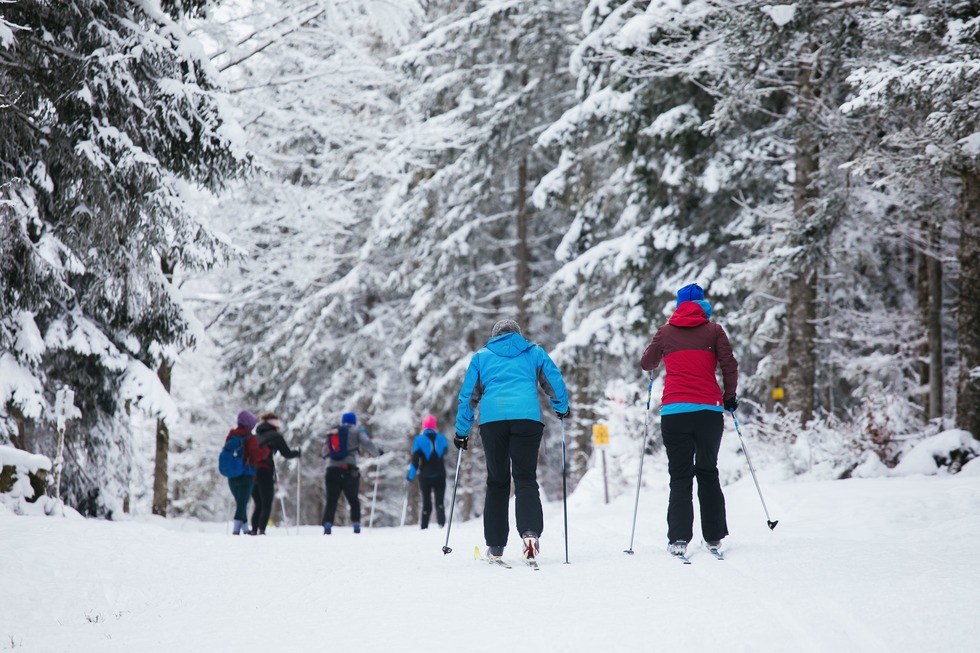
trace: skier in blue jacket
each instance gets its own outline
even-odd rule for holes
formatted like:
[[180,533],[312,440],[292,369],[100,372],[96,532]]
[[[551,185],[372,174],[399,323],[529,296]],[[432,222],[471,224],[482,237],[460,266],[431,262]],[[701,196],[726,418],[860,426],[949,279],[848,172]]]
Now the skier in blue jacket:
[[414,437],[409,469],[407,475],[407,480],[411,481],[418,476],[423,505],[420,526],[425,530],[428,526],[433,507],[432,495],[434,494],[437,519],[439,526],[443,527],[446,521],[444,498],[446,486],[446,473],[444,457],[448,448],[448,441],[444,435],[436,430],[437,424],[436,417],[430,414],[424,418],[422,423],[423,431]]
[[534,559],[539,551],[539,538],[543,531],[543,516],[536,474],[538,452],[543,432],[537,386],[541,386],[560,420],[570,415],[567,390],[559,369],[541,347],[525,340],[516,321],[504,319],[493,326],[488,343],[474,355],[469,365],[459,394],[454,443],[457,448],[467,450],[469,432],[474,422],[475,408],[480,406],[480,436],[485,451],[487,470],[487,488],[484,513],[484,529],[488,557],[501,558],[508,539],[508,509],[511,475],[514,479],[516,524],[523,541],[523,557]]

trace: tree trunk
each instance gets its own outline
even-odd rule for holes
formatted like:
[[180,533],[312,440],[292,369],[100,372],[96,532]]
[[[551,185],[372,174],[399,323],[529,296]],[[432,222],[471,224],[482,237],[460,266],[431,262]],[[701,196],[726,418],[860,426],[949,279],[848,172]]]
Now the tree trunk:
[[[152,507],[152,514],[166,517],[168,504],[168,472],[169,430],[167,424],[163,419],[158,419],[156,426],[156,444]],[[165,390],[169,393],[171,389],[172,364],[165,356],[161,361],[158,368],[158,377]],[[163,253],[161,259],[161,269],[168,283],[172,283],[175,264]]]
[[[788,373],[786,379],[787,408],[800,413],[802,426],[813,417],[816,379],[816,320],[817,270],[810,257],[805,254],[800,259],[795,278],[790,282],[787,321],[788,336],[787,347]],[[808,240],[809,224],[814,213],[815,179],[819,164],[817,141],[805,119],[797,134],[794,154],[795,176],[793,190],[793,217],[801,236],[800,243],[805,251],[814,248],[818,243]],[[808,115],[814,104],[814,91],[811,83],[813,74],[811,53],[815,47],[808,43],[802,54],[798,77],[798,105],[801,115]]]
[[[156,454],[155,459],[152,510],[154,515],[166,516],[168,503],[168,471],[169,429],[164,419],[158,419],[156,425]],[[172,365],[165,359],[160,362],[158,370],[158,376],[168,393],[170,392]]]
[[[928,253],[921,250],[917,255],[916,301],[924,336],[918,351],[918,366],[919,386],[922,390],[917,396],[924,420],[928,422],[931,418],[929,407],[929,386],[930,382],[929,343],[928,338],[930,309],[928,276],[929,272]],[[927,233],[928,227],[927,222],[923,221],[923,233]]]
[[[526,329],[527,321],[526,296],[530,288],[531,281],[530,268],[530,250],[528,242],[529,220],[527,208],[528,161],[527,144],[523,141],[520,145],[521,151],[521,156],[518,166],[518,175],[516,195],[517,248],[516,284],[516,297],[517,323]],[[525,87],[528,82],[528,74],[526,69],[522,76],[522,83]]]
[[530,255],[528,241],[528,216],[526,203],[527,197],[528,159],[525,153],[520,160],[518,168],[518,184],[516,201],[517,239],[516,294],[517,323],[523,328],[527,328],[527,314],[525,298],[530,286]]
[[941,238],[940,240],[941,224],[935,222],[930,226],[931,254],[927,259],[929,300],[928,319],[929,377],[929,405],[928,416],[930,420],[943,417],[944,411],[943,401],[944,379],[942,311],[943,298],[942,289]]
[[958,256],[960,267],[960,279],[957,311],[959,366],[959,374],[957,391],[956,426],[972,433],[975,438],[980,439],[980,174],[965,174],[962,179],[964,184],[962,198],[961,230]]
[[816,271],[809,269],[800,272],[790,285],[790,299],[787,311],[789,333],[787,342],[789,365],[786,377],[786,401],[789,409],[800,413],[801,425],[805,425],[813,417],[816,370],[815,342],[816,336],[815,320],[816,316]]

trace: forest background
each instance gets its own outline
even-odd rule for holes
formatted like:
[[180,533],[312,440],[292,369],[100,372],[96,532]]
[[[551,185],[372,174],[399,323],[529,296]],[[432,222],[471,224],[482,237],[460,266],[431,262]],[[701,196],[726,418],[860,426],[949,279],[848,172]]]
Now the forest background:
[[[281,479],[302,488],[301,521],[318,524],[323,492],[319,434],[347,411],[355,411],[388,454],[363,468],[377,491],[377,525],[401,520],[410,442],[427,412],[451,435],[458,388],[470,357],[498,318],[512,318],[558,362],[571,391],[567,468],[571,488],[595,460],[591,426],[610,423],[609,488],[614,495],[630,490],[639,453],[657,453],[659,377],[647,379],[637,362],[651,335],[673,310],[676,288],[698,281],[730,337],[740,365],[740,417],[759,445],[752,459],[787,476],[848,477],[858,468],[887,474],[916,443],[956,427],[967,434],[935,459],[952,473],[976,453],[980,419],[980,3],[947,0],[822,2],[547,0],[15,0],[0,2],[0,443],[50,458],[63,501],[83,514],[110,518],[129,512],[226,519],[229,500],[214,459],[239,409],[275,410],[287,425],[286,439],[305,451],[301,466],[280,466]],[[458,517],[476,516],[482,504],[482,453],[477,446],[461,470]],[[562,484],[558,424],[549,421],[540,480],[547,497],[560,495]],[[285,513],[296,511],[297,494],[284,493]],[[72,406],[56,398],[64,386],[75,391]]]

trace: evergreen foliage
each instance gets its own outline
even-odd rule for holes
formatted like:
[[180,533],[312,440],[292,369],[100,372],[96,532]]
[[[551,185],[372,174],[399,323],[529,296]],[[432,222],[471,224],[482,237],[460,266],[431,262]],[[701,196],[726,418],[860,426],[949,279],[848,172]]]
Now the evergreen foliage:
[[[4,377],[16,380],[0,394],[2,436],[23,448],[53,454],[52,395],[63,384],[72,385],[82,417],[69,428],[69,461],[62,488],[70,503],[88,514],[111,514],[125,490],[133,444],[126,420],[132,405],[161,416],[174,411],[151,371],[166,349],[187,340],[187,311],[162,272],[161,261],[202,268],[224,259],[225,246],[187,210],[184,187],[191,182],[216,191],[226,178],[239,174],[246,162],[223,115],[215,72],[179,25],[182,3],[133,3],[120,0],[85,0],[78,2],[5,3],[0,54],[0,156],[4,254],[1,272],[0,345]],[[203,2],[184,3],[199,11]]]
[[[613,423],[614,492],[628,491],[639,451],[656,453],[658,379],[644,379],[637,362],[650,337],[672,312],[677,287],[701,282],[740,359],[741,409],[767,440],[763,455],[797,473],[845,477],[872,458],[893,467],[915,442],[954,423],[980,437],[980,124],[977,116],[980,13],[971,2],[737,2],[733,0],[468,0],[273,1],[85,0],[73,3],[6,3],[0,12],[0,213],[0,438],[51,454],[53,393],[62,382],[75,387],[83,419],[72,427],[67,494],[90,513],[106,513],[123,485],[145,486],[140,454],[125,414],[131,406],[173,425],[175,410],[156,373],[174,366],[174,394],[188,413],[174,431],[174,510],[212,517],[204,497],[223,490],[211,460],[230,419],[242,406],[276,410],[291,425],[290,443],[304,448],[304,522],[316,522],[322,498],[319,435],[345,411],[356,411],[392,456],[382,462],[380,524],[401,517],[403,467],[421,416],[431,411],[449,436],[464,368],[497,319],[513,318],[555,357],[572,393],[569,470],[572,487],[594,461],[587,434],[596,419]],[[247,142],[258,174],[214,199],[196,199],[239,250],[187,211],[188,189],[216,190],[243,170]],[[478,514],[482,500],[482,459],[476,446],[462,469],[459,515]],[[561,481],[557,444],[542,452],[541,486],[554,497]],[[205,347],[179,361],[178,347],[190,344],[191,309],[204,320]],[[213,357],[214,390],[193,377],[205,356]],[[645,416],[648,381],[654,383],[652,413]],[[182,283],[196,291],[192,302],[175,290]]]

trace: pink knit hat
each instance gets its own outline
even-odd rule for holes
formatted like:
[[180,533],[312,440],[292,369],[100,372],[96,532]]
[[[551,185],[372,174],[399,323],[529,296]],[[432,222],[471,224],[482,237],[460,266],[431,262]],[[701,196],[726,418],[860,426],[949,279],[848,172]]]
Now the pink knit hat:
[[437,426],[437,421],[434,415],[429,414],[425,416],[422,422],[422,426],[423,430],[428,429],[436,430]]

